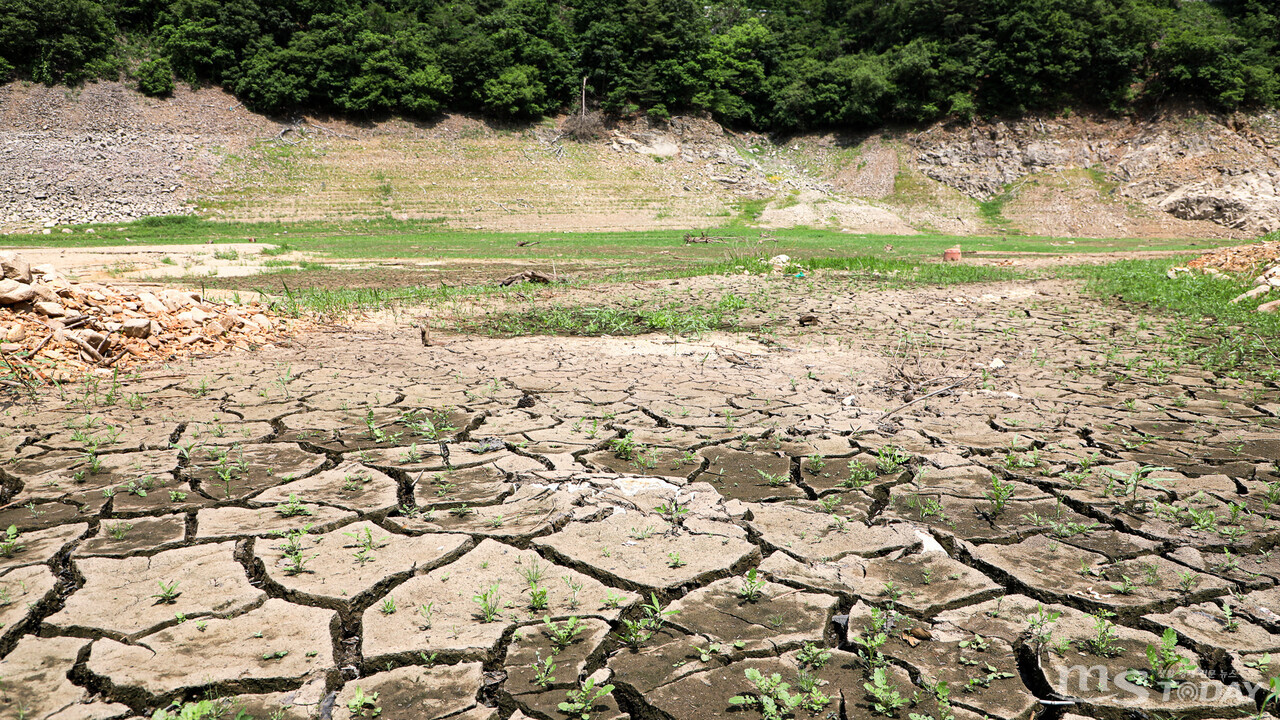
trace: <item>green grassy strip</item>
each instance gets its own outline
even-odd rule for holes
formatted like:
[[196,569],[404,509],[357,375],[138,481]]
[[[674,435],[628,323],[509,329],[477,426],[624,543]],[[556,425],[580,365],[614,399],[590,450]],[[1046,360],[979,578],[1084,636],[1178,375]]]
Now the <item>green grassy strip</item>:
[[1179,262],[1166,259],[1154,260],[1127,260],[1101,266],[1066,268],[1059,275],[1084,279],[1086,290],[1095,295],[1116,298],[1128,303],[1138,303],[1193,319],[1208,321],[1226,330],[1226,326],[1233,326],[1267,335],[1280,335],[1280,314],[1257,313],[1256,307],[1267,300],[1280,298],[1280,292],[1232,305],[1229,301],[1253,286],[1247,279],[1219,279],[1196,272],[1181,275],[1176,279],[1169,279],[1165,273]]

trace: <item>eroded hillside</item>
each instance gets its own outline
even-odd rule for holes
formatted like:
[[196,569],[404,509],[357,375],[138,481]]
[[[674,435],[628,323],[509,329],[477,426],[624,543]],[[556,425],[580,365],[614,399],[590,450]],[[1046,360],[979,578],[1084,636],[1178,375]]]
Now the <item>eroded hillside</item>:
[[74,90],[13,83],[0,89],[0,222],[4,232],[87,222],[117,222],[148,215],[194,212],[221,219],[260,220],[386,217],[435,220],[447,227],[499,230],[605,230],[714,227],[738,219],[770,227],[805,225],[886,234],[941,232],[960,234],[1026,233],[1035,235],[1249,237],[1280,227],[1280,118],[1275,113],[1221,117],[1188,113],[1143,119],[1037,118],[890,130],[869,134],[814,134],[783,139],[728,131],[709,121],[681,116],[654,128],[643,120],[608,127],[596,141],[578,143],[564,137],[556,121],[506,127],[456,115],[425,124],[396,119],[365,123],[332,118],[271,118],[251,113],[218,89],[179,89],[171,100],[145,98],[117,83],[96,83]]

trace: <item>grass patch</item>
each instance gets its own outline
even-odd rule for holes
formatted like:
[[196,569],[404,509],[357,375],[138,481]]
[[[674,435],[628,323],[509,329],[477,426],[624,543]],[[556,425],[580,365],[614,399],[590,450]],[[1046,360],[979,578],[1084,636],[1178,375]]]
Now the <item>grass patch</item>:
[[978,215],[991,226],[1016,234],[1021,232],[1012,227],[1011,221],[1003,215],[1004,208],[1015,196],[1014,189],[1008,187],[1000,193],[984,201],[977,201]]
[[865,275],[877,281],[901,284],[920,284],[943,285],[985,282],[998,282],[1022,279],[1027,276],[1011,269],[953,263],[924,263],[870,256],[854,256],[856,257],[812,258],[800,260],[794,263],[808,270],[826,269],[846,271]]
[[146,228],[163,228],[170,229],[178,227],[189,228],[199,226],[208,222],[201,217],[193,215],[162,215],[160,216],[147,216],[136,221],[135,225]]
[[1229,304],[1231,300],[1252,286],[1246,279],[1218,279],[1198,273],[1180,275],[1177,279],[1170,279],[1164,273],[1178,262],[1168,259],[1122,261],[1103,266],[1073,267],[1060,271],[1060,275],[1084,280],[1087,292],[1145,308],[1174,314],[1176,321],[1166,330],[1163,349],[1179,361],[1191,363],[1212,371],[1238,375],[1258,374],[1273,381],[1280,380],[1280,342],[1280,314],[1258,313],[1255,308],[1268,297]]
[[747,305],[746,300],[729,293],[712,305],[691,306],[683,303],[670,303],[654,309],[641,307],[625,308],[602,306],[558,306],[536,307],[514,312],[493,313],[482,317],[459,322],[457,330],[501,337],[536,335],[598,336],[626,336],[657,332],[675,335],[699,335],[712,331],[732,331],[739,328],[732,314]]

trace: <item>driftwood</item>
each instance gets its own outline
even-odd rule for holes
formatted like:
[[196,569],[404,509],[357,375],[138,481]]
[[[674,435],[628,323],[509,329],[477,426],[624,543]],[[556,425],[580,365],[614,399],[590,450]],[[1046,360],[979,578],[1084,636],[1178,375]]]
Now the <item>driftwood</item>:
[[701,234],[696,236],[690,233],[686,233],[683,238],[685,244],[726,244],[729,240],[734,238],[712,236],[708,236],[704,230]]

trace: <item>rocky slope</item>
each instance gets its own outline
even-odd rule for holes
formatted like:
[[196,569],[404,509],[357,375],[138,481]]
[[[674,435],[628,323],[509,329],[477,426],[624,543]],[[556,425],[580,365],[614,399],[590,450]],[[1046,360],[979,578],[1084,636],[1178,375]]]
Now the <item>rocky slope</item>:
[[197,212],[227,219],[431,218],[449,227],[497,230],[591,230],[708,227],[721,223],[746,201],[771,199],[758,222],[771,227],[806,225],[880,234],[1024,232],[1037,235],[1251,237],[1280,227],[1280,114],[1220,117],[1185,112],[1146,118],[1035,118],[888,130],[870,134],[817,134],[783,139],[728,131],[708,120],[680,117],[656,127],[641,120],[606,129],[595,142],[573,144],[551,123],[514,128],[450,115],[434,122],[273,119],[252,114],[220,90],[180,88],[170,100],[148,99],[117,83],[99,83],[72,90],[14,83],[0,88],[0,233],[86,222],[118,222],[149,215]]

